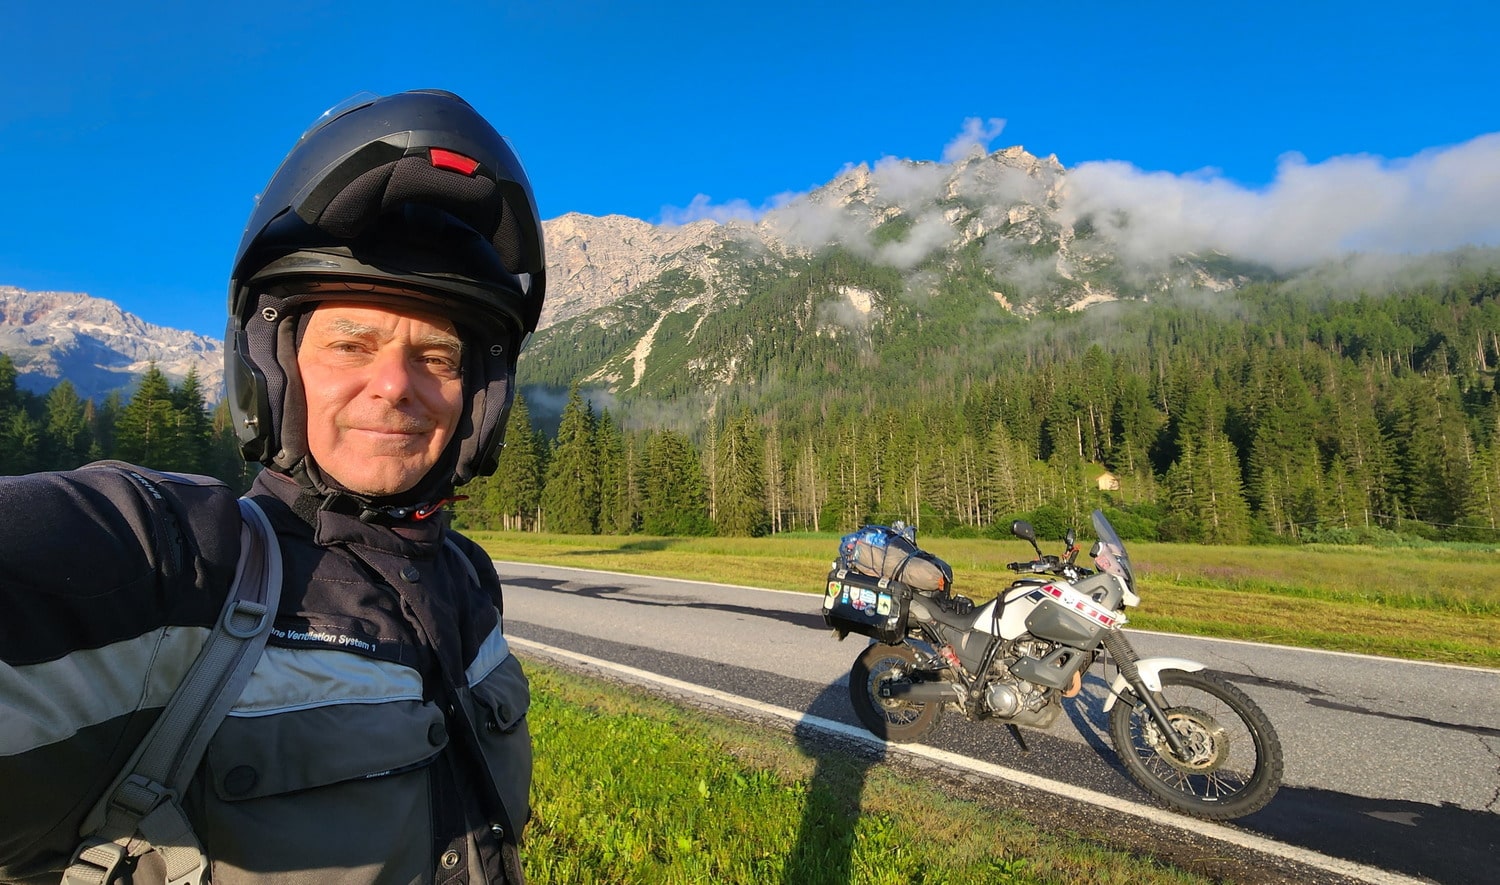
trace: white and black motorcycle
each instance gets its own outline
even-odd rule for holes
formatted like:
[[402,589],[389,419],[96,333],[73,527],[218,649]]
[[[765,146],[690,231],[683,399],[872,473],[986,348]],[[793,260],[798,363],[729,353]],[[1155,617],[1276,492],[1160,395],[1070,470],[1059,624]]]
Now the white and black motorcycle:
[[[1226,821],[1265,807],[1280,786],[1283,764],[1278,735],[1262,710],[1243,691],[1206,671],[1203,664],[1179,658],[1139,658],[1123,632],[1126,607],[1140,604],[1124,543],[1101,511],[1091,517],[1098,540],[1091,551],[1097,571],[1075,564],[1079,549],[1070,529],[1063,556],[1043,555],[1031,524],[1015,521],[1012,532],[1032,545],[1038,559],[1008,565],[1023,575],[997,598],[979,607],[951,592],[951,568],[917,549],[909,529],[904,538],[883,527],[862,527],[860,538],[874,538],[882,528],[904,552],[890,569],[869,568],[868,556],[856,557],[848,535],[829,579],[823,614],[842,639],[850,631],[875,639],[853,664],[849,681],[850,699],[862,723],[876,735],[897,742],[917,741],[936,727],[945,708],[957,709],[970,719],[1006,722],[1019,740],[1018,725],[1045,729],[1059,716],[1063,700],[1080,695],[1082,675],[1102,654],[1117,670],[1103,702],[1113,743],[1130,777],[1174,809],[1196,817]],[[919,590],[902,580],[914,562],[937,578]]]

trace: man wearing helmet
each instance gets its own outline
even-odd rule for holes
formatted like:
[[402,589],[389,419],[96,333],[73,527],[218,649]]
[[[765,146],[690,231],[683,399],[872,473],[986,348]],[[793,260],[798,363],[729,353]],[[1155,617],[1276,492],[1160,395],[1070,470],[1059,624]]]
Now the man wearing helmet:
[[[233,265],[226,341],[228,398],[245,457],[265,466],[249,494],[273,527],[285,577],[266,647],[176,802],[196,840],[143,821],[132,837],[94,835],[120,795],[111,788],[217,623],[241,553],[239,510],[232,492],[218,482],[115,463],[0,480],[0,509],[16,525],[0,542],[0,783],[15,800],[0,809],[0,880],[72,881],[357,882],[520,882],[517,840],[527,819],[531,761],[527,682],[502,633],[500,584],[484,551],[449,530],[442,506],[462,483],[493,471],[513,397],[517,353],[539,319],[545,288],[541,228],[529,182],[508,142],[465,102],[450,93],[418,91],[359,101],[325,115],[289,153],[257,202]],[[208,865],[184,872],[182,845]]]

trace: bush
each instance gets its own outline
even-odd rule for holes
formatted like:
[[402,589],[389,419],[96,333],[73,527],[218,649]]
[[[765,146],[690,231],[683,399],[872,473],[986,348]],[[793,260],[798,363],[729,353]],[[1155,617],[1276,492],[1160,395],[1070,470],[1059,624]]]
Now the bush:
[[1443,533],[1443,539],[1452,541],[1486,543],[1495,541],[1500,534],[1489,522],[1481,517],[1471,516],[1461,519],[1457,525],[1449,527]]
[[[1038,539],[1059,540],[1063,538],[1069,528],[1077,528],[1073,524],[1071,517],[1061,508],[1051,504],[1043,504],[1024,516],[1034,526]],[[1006,529],[1008,532],[1010,522],[1006,522]]]
[[1337,526],[1326,527],[1318,526],[1303,532],[1302,540],[1306,543],[1314,544],[1353,545],[1360,543],[1359,533],[1356,529]]
[[1182,514],[1173,514],[1160,521],[1157,526],[1157,533],[1160,541],[1174,543],[1195,543],[1201,541],[1203,536],[1202,525],[1197,520]]
[[1158,532],[1157,521],[1133,512],[1129,512],[1110,507],[1101,508],[1123,541],[1158,541]]
[[1263,546],[1276,545],[1293,545],[1297,543],[1296,539],[1289,536],[1284,536],[1275,532],[1268,523],[1258,517],[1252,517],[1249,541],[1251,545]]

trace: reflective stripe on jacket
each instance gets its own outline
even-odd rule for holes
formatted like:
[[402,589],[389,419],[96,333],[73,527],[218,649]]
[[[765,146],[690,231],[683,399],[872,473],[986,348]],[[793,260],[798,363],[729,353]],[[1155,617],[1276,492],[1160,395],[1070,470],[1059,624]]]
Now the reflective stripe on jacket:
[[[215,736],[183,803],[210,860],[215,885],[245,882],[519,882],[516,842],[527,817],[531,758],[527,682],[501,631],[501,585],[480,548],[447,531],[442,521],[379,527],[298,499],[298,486],[266,473],[251,492],[276,527],[287,574],[272,637],[247,686]],[[77,471],[0,479],[0,513],[15,514],[24,500],[33,524],[17,538],[0,535],[0,780],[7,794],[37,799],[0,806],[0,880],[56,881],[88,812],[153,721],[202,643],[225,594],[239,552],[234,494],[216,482],[158,474],[125,465],[99,465]],[[154,856],[147,855],[129,881],[159,882]],[[476,587],[464,559],[479,572]]]

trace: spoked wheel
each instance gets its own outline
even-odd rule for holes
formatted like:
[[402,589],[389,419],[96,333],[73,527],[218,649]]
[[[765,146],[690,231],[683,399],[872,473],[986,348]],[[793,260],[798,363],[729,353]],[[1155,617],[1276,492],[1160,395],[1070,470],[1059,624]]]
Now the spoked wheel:
[[856,660],[851,669],[849,680],[850,700],[861,722],[876,736],[895,742],[913,742],[930,732],[939,722],[943,704],[935,701],[919,702],[881,697],[879,691],[882,683],[911,682],[916,660],[915,652],[905,644],[893,646],[877,643],[870,646]]
[[1167,669],[1161,673],[1162,691],[1154,696],[1186,748],[1186,757],[1176,756],[1144,704],[1127,692],[1111,710],[1110,724],[1112,740],[1129,774],[1144,788],[1182,812],[1205,819],[1226,820],[1250,814],[1267,804],[1280,786],[1283,764],[1278,736],[1265,715],[1250,698],[1233,685],[1203,673]]

